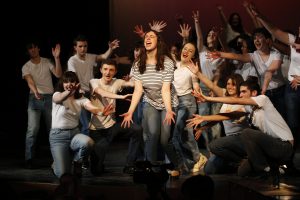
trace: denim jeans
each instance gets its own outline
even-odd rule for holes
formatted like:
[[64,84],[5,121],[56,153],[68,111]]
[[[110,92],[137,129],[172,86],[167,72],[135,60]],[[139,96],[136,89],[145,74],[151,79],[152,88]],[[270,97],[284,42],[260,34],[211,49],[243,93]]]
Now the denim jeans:
[[41,99],[40,100],[36,99],[34,94],[30,94],[29,96],[28,103],[28,110],[27,108],[28,116],[28,122],[26,135],[25,144],[25,160],[33,159],[35,155],[35,149],[37,137],[40,128],[41,118],[42,116],[44,118],[45,122],[46,132],[48,136],[51,127],[51,123],[52,101],[52,94],[43,94]]
[[77,161],[81,162],[84,157],[88,156],[92,149],[94,145],[94,141],[90,137],[80,133],[79,128],[73,129],[51,129],[50,133],[49,138],[51,153],[53,157],[54,161],[54,172],[57,177],[59,177],[65,173],[72,173],[72,161]]
[[[169,125],[163,123],[166,115],[166,110],[159,110],[150,105],[149,103],[145,102],[143,112],[143,119],[144,133],[146,134],[145,147],[145,156],[147,160],[151,162],[155,162],[159,161],[158,155],[162,153],[166,153],[170,161],[177,167],[182,167],[178,165],[183,162],[180,160],[180,156],[176,150],[171,137],[171,133],[172,127]],[[163,152],[158,152],[162,147]]]
[[108,149],[110,144],[113,140],[116,137],[121,134],[130,137],[128,150],[127,161],[127,165],[133,165],[135,161],[140,160],[142,160],[138,157],[141,155],[141,147],[143,144],[142,136],[143,128],[140,126],[136,124],[131,124],[130,128],[122,128],[120,122],[116,123],[111,127],[106,129],[93,130],[90,130],[90,135],[91,137],[95,142],[94,152],[91,155],[91,161],[100,168],[103,164],[105,159],[106,153]]
[[175,124],[173,135],[172,139],[176,149],[179,153],[183,159],[185,163],[189,168],[199,160],[200,154],[199,150],[198,145],[194,137],[193,130],[193,128],[187,128],[186,125],[186,120],[193,117],[193,116],[197,111],[197,106],[196,102],[195,97],[190,94],[189,94],[182,96],[178,96],[179,104],[177,107],[176,123]]
[[299,86],[296,90],[291,88],[290,84],[287,84],[285,89],[285,93],[286,115],[287,123],[291,130],[294,137],[296,143],[294,144],[299,145],[300,143],[300,128],[299,124],[300,120],[300,88]]
[[[89,125],[91,118],[91,112],[87,111],[84,107],[83,109],[81,109],[80,117],[81,129],[81,133],[86,134],[84,135],[89,135]],[[90,99],[90,94],[89,92],[85,92],[84,96],[89,99]]]
[[285,105],[287,102],[285,100],[285,86],[281,86],[275,89],[267,90],[265,94],[265,95],[269,97],[274,106],[284,119],[286,119],[286,113],[287,113],[285,109]]
[[[202,102],[197,104],[198,108],[198,114],[201,115],[210,115],[219,113],[221,106],[221,104],[220,103]],[[219,124],[214,125],[214,126],[203,131],[202,134],[204,138],[206,143],[206,147],[208,147],[208,144],[214,139],[220,137],[221,133],[221,128],[220,124]],[[201,83],[200,86],[202,91],[204,95],[209,96],[210,94],[209,95],[210,90],[205,86]],[[205,123],[200,124],[203,125],[207,123]]]
[[135,111],[133,114],[133,120],[136,124],[141,125],[142,125],[143,113],[143,109],[144,103],[142,99],[142,97],[140,101],[141,102],[139,102]]

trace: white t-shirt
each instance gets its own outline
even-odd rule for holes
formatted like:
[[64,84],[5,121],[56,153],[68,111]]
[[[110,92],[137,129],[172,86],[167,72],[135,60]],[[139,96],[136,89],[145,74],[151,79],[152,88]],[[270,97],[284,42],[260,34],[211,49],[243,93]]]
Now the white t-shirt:
[[193,88],[193,83],[198,82],[198,80],[197,76],[190,71],[187,67],[182,67],[179,61],[176,64],[177,68],[174,72],[174,79],[173,84],[175,88],[177,95],[177,96],[181,96],[192,93]]
[[[260,107],[254,111],[252,123],[262,131],[262,132],[267,134],[275,138],[279,138],[284,141],[293,140],[293,136],[288,126],[282,117],[273,105],[269,98],[264,95],[260,95],[255,97],[251,97],[257,104]],[[251,113],[252,111],[252,106],[245,106],[247,112]]]
[[[291,61],[288,73],[288,80],[291,81],[294,79],[291,75],[296,75],[300,76],[300,53],[296,52],[296,51],[290,44],[291,54]],[[295,42],[296,38],[294,35],[289,34],[289,43],[291,44]]]
[[[255,65],[258,72],[261,78],[261,83],[265,82],[264,81],[265,72],[266,72],[271,64],[274,60],[282,60],[282,56],[277,50],[273,49],[271,49],[269,57],[267,61],[265,63],[262,59],[257,50],[252,53],[249,53],[251,60],[251,62]],[[279,87],[285,84],[285,82],[280,68],[275,72],[274,72],[268,86],[267,90],[274,89]]]
[[[82,108],[83,108],[86,103],[90,102],[90,100],[84,97],[82,97],[78,99],[72,99],[68,98],[60,104],[52,103],[52,128],[68,129],[72,129],[78,126],[79,124],[80,113]],[[56,91],[53,95],[53,97],[58,94],[60,93]]]
[[[24,79],[24,76],[30,74],[32,77],[34,81],[38,91],[41,94],[52,94],[54,91],[52,80],[51,72],[53,72],[54,68],[54,66],[50,61],[49,59],[41,57],[40,63],[36,64],[32,63],[30,59],[22,68],[22,75]],[[30,90],[30,94],[34,92]]]
[[96,60],[97,55],[95,54],[91,54],[87,53],[85,59],[86,60],[81,60],[78,56],[77,54],[71,57],[70,58],[68,61],[68,71],[72,71],[76,73],[79,79],[82,91],[83,90],[89,92],[90,90],[89,86],[89,82],[93,77],[94,79],[93,70],[94,66],[96,66],[97,65]]
[[[90,84],[92,92],[91,99],[92,104],[96,106],[97,107],[103,108],[112,103],[116,108],[116,100],[114,99],[103,97],[102,96],[95,93],[94,94],[94,90],[98,87],[102,88],[104,90],[115,94],[122,91],[125,80],[119,79],[114,78],[110,83],[111,84],[105,84],[100,80],[102,79],[94,79],[90,80]],[[114,125],[116,121],[115,118],[114,113],[111,114],[107,116],[93,115],[92,116],[90,124],[90,129],[92,130],[101,129],[105,129],[110,127]]]
[[202,49],[204,50],[199,53],[200,65],[202,74],[204,74],[208,79],[212,80],[217,69],[217,67],[221,65],[224,61],[224,59],[220,58],[219,58],[212,60],[207,59],[206,54],[207,56],[207,52],[208,52],[206,47],[205,47]]

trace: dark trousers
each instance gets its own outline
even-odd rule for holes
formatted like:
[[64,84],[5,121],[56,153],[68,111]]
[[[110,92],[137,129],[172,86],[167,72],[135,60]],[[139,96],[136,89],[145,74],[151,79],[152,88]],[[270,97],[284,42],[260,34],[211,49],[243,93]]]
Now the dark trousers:
[[290,160],[291,156],[293,152],[293,147],[291,143],[287,141],[283,141],[279,138],[275,138],[260,131],[261,130],[257,130],[246,128],[248,129],[243,130],[241,135],[241,139],[245,147],[248,157],[249,162],[252,164],[253,169],[257,172],[261,172],[267,167],[273,165],[269,161],[273,162],[282,163],[286,161]]
[[96,159],[98,163],[98,167],[103,165],[104,159],[105,161],[105,156],[110,144],[113,140],[113,139],[121,134],[122,134],[127,137],[130,137],[127,159],[127,165],[133,165],[133,163],[139,158],[137,157],[142,155],[141,148],[142,144],[143,146],[142,134],[143,130],[141,126],[135,124],[131,124],[130,128],[123,128],[121,127],[121,123],[115,123],[113,126],[107,129],[91,130],[90,131],[90,136],[95,142],[94,151],[91,156],[96,156],[96,158],[90,158],[94,160]]

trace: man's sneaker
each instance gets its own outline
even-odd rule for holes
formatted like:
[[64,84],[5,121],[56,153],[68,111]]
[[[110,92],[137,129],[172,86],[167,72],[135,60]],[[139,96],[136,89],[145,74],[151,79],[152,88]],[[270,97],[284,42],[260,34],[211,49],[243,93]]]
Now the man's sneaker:
[[208,160],[207,157],[202,154],[201,153],[198,161],[198,162],[194,164],[193,168],[191,170],[192,173],[198,172],[203,168],[207,161]]

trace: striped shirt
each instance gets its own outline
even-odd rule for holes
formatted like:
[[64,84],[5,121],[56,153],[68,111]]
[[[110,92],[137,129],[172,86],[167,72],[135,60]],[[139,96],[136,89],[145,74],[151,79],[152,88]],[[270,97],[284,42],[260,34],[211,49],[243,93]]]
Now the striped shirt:
[[[144,93],[144,98],[143,100],[159,110],[161,110],[165,109],[165,106],[162,97],[162,93],[161,93],[163,82],[173,83],[171,82],[173,82],[175,66],[173,61],[169,58],[165,56],[164,65],[164,70],[158,71],[155,70],[156,65],[147,64],[145,72],[142,74],[140,73],[137,65],[134,66],[133,75],[134,79],[142,82]],[[173,84],[171,84],[171,101],[172,107],[177,107],[178,103],[178,101],[176,93]]]

